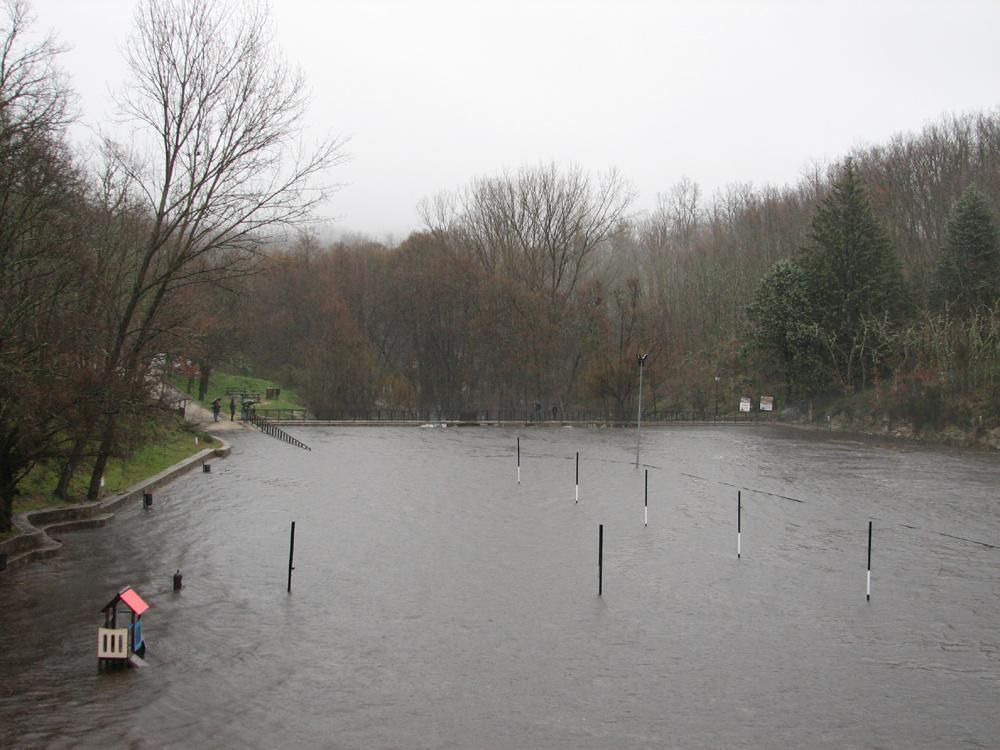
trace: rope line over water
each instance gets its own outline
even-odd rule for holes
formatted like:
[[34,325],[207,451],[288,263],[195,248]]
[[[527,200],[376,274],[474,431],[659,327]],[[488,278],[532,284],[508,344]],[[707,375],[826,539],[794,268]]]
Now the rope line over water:
[[744,490],[758,494],[770,496],[806,505],[806,501],[799,498],[794,497],[772,492],[744,486],[691,474],[680,472],[681,476],[692,478],[702,481],[711,482],[725,486],[731,487]]
[[[806,505],[805,500],[777,493],[742,486],[733,483],[715,480],[700,476],[686,473],[680,473],[684,476],[702,481],[711,482],[725,486],[732,487],[763,495],[775,497]],[[981,541],[933,530],[899,522],[898,526],[965,542],[982,546],[991,549],[1000,549],[1000,545]],[[850,531],[846,529],[839,529],[836,531]]]

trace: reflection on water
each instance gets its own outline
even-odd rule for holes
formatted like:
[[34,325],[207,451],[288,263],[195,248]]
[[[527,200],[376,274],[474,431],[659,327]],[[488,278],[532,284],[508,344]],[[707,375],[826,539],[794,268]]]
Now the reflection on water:
[[[159,491],[153,509],[129,508],[105,528],[71,533],[58,559],[0,574],[0,744],[4,747],[332,747],[336,748],[995,747],[1000,733],[1000,510],[997,463],[991,455],[869,445],[805,433],[733,428],[644,428],[642,458],[649,470],[649,527],[643,527],[643,472],[634,468],[635,432],[598,429],[311,428],[308,453],[258,434],[238,435],[232,457]],[[125,584],[132,584],[153,607],[144,617],[149,669],[97,674],[95,640],[100,607]],[[874,522],[872,602],[864,601],[868,519]],[[296,524],[294,592],[286,594],[289,526]],[[597,597],[597,526],[604,523],[604,596]],[[743,559],[736,561],[736,489],[742,492]],[[580,503],[574,503],[575,452],[580,451]],[[521,485],[516,485],[515,438],[521,435]],[[170,590],[176,568],[184,572],[183,591]]]

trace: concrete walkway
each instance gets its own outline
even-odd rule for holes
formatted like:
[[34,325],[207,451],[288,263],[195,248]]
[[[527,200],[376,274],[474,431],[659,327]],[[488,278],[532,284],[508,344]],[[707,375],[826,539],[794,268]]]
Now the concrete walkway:
[[252,426],[239,420],[239,405],[238,407],[235,421],[230,419],[229,407],[228,403],[223,402],[223,409],[220,413],[218,422],[214,421],[211,411],[192,401],[187,404],[184,415],[185,419],[198,425],[205,431],[211,433],[239,430],[253,430]]

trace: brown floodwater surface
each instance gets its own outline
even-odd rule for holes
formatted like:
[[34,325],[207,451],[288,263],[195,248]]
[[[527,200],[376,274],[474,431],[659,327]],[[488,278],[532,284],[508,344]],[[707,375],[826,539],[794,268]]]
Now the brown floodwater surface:
[[[1000,469],[995,454],[877,445],[828,435],[757,427],[642,427],[642,468],[635,468],[635,430],[579,428],[290,428],[314,450],[308,453],[258,433],[232,434],[233,455],[158,491],[149,511],[136,502],[104,528],[61,534],[65,547],[55,559],[0,573],[0,746],[15,748],[665,748],[994,748],[1000,745]],[[152,608],[143,616],[148,668],[97,673],[96,636],[101,607],[124,585],[133,585]],[[296,521],[294,590],[286,592],[290,522]],[[865,601],[868,522],[873,521],[871,601]],[[603,595],[598,597],[598,524],[604,525]],[[737,490],[742,501],[742,559],[736,557]],[[575,452],[580,452],[579,503],[575,502]],[[516,484],[516,437],[521,443],[521,485]],[[648,468],[648,526],[643,525],[644,487]],[[184,589],[172,591],[172,575],[182,569]]]

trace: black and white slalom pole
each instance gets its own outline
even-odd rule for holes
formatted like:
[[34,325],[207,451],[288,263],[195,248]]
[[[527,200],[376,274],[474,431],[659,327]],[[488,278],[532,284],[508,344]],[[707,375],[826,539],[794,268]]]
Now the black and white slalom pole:
[[288,569],[287,592],[291,593],[292,575],[294,568],[293,563],[294,555],[295,521],[291,521],[290,538],[290,544]]
[[517,440],[517,483],[520,484],[521,482],[521,476],[520,453],[520,439],[518,435]]
[[868,532],[868,542],[867,565],[866,599],[866,601],[870,601],[871,579],[871,558],[872,536],[872,521],[869,521]]
[[645,480],[644,503],[644,526],[648,526],[648,468],[645,471]]
[[738,508],[737,531],[737,554],[739,560],[741,557],[741,491],[738,489]]
[[598,593],[601,597],[603,586],[603,524],[599,524],[599,539],[598,562]]
[[579,502],[579,452],[576,452],[576,463],[575,486],[575,502]]

